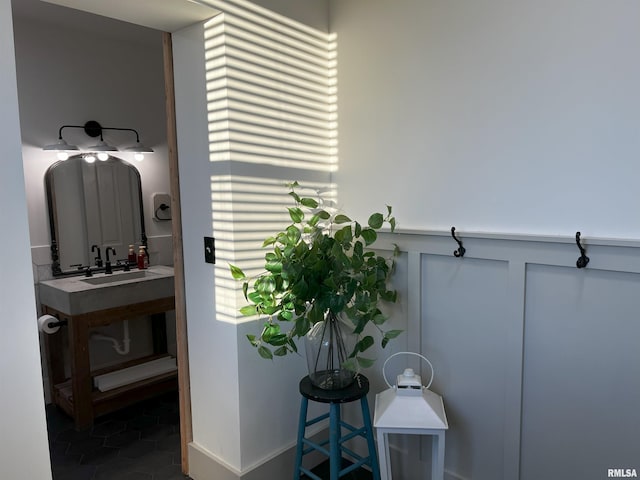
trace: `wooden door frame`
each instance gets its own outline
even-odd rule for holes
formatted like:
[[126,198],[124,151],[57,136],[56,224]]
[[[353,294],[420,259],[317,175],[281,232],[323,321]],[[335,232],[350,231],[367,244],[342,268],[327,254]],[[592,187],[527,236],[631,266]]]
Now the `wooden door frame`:
[[167,138],[169,165],[172,221],[173,255],[175,282],[175,305],[177,356],[178,371],[181,459],[183,473],[188,474],[189,467],[188,454],[188,445],[193,439],[188,353],[184,268],[180,194],[177,140],[172,42],[172,34],[164,31],[162,35],[163,52]]

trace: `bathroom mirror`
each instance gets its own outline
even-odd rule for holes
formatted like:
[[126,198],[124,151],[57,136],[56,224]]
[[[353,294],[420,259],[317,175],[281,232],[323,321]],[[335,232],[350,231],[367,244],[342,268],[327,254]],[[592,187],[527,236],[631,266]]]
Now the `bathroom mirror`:
[[121,159],[111,156],[105,161],[87,162],[81,154],[56,163],[47,170],[45,178],[50,227],[53,276],[81,274],[87,266],[95,267],[99,249],[102,260],[106,260],[105,250],[110,246],[117,254],[109,254],[112,264],[127,258],[129,245],[147,245],[144,223],[140,174],[134,166]]

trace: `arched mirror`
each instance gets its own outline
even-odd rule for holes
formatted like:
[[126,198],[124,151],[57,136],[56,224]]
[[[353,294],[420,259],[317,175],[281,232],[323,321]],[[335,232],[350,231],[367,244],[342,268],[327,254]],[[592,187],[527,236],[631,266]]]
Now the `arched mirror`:
[[146,245],[140,174],[135,167],[121,159],[111,156],[105,161],[88,162],[79,154],[52,165],[45,174],[46,189],[49,212],[52,260],[52,274],[56,276],[82,273],[87,266],[96,267],[98,252],[104,253],[107,247],[112,247],[117,253],[110,258],[114,264],[117,260],[126,260],[129,245]]

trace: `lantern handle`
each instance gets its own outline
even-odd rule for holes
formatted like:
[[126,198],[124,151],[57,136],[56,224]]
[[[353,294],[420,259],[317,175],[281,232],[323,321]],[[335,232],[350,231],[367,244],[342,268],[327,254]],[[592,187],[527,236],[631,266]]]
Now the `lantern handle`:
[[429,388],[433,381],[435,372],[433,366],[429,360],[424,356],[420,354],[413,352],[406,352],[397,352],[389,356],[385,361],[383,365],[382,371],[385,382],[389,388],[394,388],[388,381],[385,372],[385,368],[390,359],[398,355],[404,354],[409,355],[417,356],[424,360],[429,366],[431,370],[431,377],[429,382],[425,388]]

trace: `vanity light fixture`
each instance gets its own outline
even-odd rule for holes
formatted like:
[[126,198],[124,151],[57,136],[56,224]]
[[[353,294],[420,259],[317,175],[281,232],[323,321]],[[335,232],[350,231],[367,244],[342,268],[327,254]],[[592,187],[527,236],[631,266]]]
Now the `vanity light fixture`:
[[[115,152],[120,151],[117,147],[110,145],[103,140],[103,130],[129,131],[135,133],[136,137],[136,144],[126,148],[122,151],[133,153],[135,160],[140,161],[144,158],[144,153],[152,153],[154,149],[144,146],[140,141],[138,131],[132,128],[110,127],[103,127],[96,121],[87,121],[84,125],[64,125],[59,128],[58,141],[54,144],[45,146],[43,150],[57,152],[57,159],[62,160],[69,159],[69,155],[80,151],[86,152],[85,159],[87,162],[92,163],[97,159],[104,161],[109,158],[109,152]],[[78,146],[69,144],[62,138],[62,131],[66,128],[80,128],[84,130],[87,135],[94,138],[100,137],[99,142],[95,145],[81,149]]]

